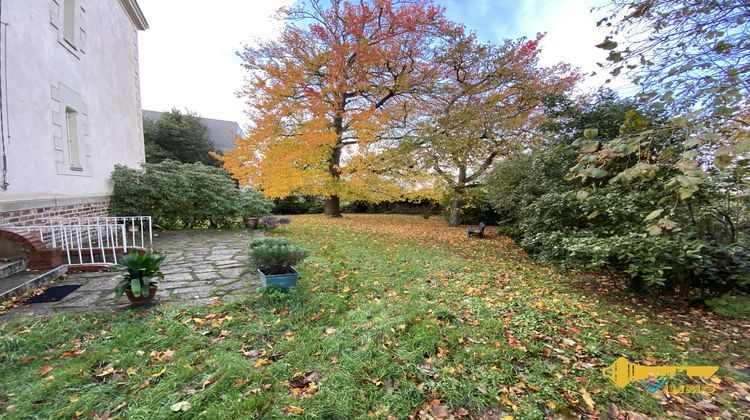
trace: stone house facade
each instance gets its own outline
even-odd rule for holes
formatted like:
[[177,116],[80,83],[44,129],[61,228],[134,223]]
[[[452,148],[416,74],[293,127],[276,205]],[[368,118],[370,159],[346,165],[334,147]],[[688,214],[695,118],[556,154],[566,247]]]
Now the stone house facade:
[[0,2],[0,118],[0,139],[2,143],[0,162],[0,225],[35,225],[51,217],[106,215],[111,186],[110,175],[116,163],[136,167],[144,160],[138,53],[138,32],[149,27],[136,0],[26,0]]

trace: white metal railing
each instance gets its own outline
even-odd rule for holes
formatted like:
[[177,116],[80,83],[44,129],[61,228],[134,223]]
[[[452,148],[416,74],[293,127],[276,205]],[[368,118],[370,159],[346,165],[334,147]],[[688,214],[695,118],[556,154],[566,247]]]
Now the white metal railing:
[[151,216],[134,216],[112,217],[77,217],[55,218],[47,219],[51,224],[56,225],[62,224],[67,225],[100,225],[107,226],[112,224],[117,225],[124,224],[129,237],[128,246],[140,246],[141,248],[152,249],[152,244],[153,234],[152,229]]
[[131,217],[88,217],[47,219],[45,224],[26,226],[3,226],[2,229],[38,237],[48,248],[59,248],[67,258],[67,264],[84,265],[117,263],[117,252],[127,252],[129,248],[138,247],[152,250],[152,235],[151,216],[133,216]]

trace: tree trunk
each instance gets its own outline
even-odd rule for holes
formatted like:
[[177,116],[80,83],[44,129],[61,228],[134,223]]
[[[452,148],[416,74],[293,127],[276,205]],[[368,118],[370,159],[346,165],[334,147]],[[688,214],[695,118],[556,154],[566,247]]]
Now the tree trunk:
[[[342,100],[341,107],[342,112],[335,116],[333,120],[333,126],[337,136],[337,141],[331,153],[328,169],[332,179],[336,181],[336,185],[341,178],[340,168],[343,143],[343,134],[344,130],[342,113],[345,106],[345,100]],[[340,200],[338,195],[331,195],[326,197],[324,205],[324,214],[333,217],[342,217],[340,209]]]
[[326,197],[324,205],[324,214],[333,217],[342,217],[340,210],[340,201],[338,196],[330,196]]
[[449,216],[449,226],[454,227],[458,227],[461,223],[461,208],[463,204],[462,201],[457,194],[453,199],[451,204]]
[[465,165],[459,165],[457,182],[453,188],[453,199],[451,205],[449,217],[449,226],[456,227],[461,224],[461,210],[464,204],[464,188],[466,183],[467,169]]

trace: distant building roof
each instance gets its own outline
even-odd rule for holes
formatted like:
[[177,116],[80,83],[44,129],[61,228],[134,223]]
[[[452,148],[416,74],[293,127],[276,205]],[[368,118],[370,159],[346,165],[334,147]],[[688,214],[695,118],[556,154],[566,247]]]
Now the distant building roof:
[[[215,148],[223,153],[234,148],[235,140],[237,134],[242,134],[242,130],[237,122],[233,121],[222,120],[206,118],[200,118],[207,130],[207,134]],[[153,119],[159,119],[162,112],[143,110],[142,114],[144,118]]]

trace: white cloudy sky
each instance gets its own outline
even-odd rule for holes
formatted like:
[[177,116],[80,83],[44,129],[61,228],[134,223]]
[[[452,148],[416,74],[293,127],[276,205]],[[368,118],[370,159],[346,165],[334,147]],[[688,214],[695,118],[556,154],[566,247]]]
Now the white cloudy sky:
[[[235,97],[235,91],[241,87],[244,73],[235,54],[242,44],[258,38],[275,37],[280,23],[270,18],[279,7],[289,4],[294,0],[215,0],[210,2],[195,0],[139,0],[151,28],[140,34],[140,52],[142,99],[144,109],[163,111],[174,107],[193,110],[205,117],[239,121],[243,126],[246,122],[243,101]],[[601,4],[601,0],[442,0],[449,18],[477,31],[482,40],[501,40],[506,37],[531,36],[538,32],[547,32],[543,47],[543,64],[549,64],[564,61],[580,67],[586,74],[596,69],[596,62],[604,59],[603,52],[593,46],[604,38],[604,33],[596,28],[595,23],[599,16],[590,12],[591,6]],[[603,80],[602,76],[584,82],[583,89],[598,86]]]

